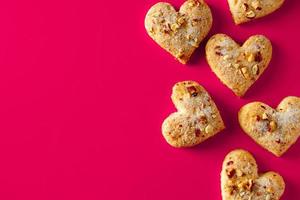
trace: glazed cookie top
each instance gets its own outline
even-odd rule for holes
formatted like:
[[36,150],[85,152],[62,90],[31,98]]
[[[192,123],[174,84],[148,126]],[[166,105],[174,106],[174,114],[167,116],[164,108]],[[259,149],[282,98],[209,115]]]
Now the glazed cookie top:
[[200,43],[208,33],[212,25],[212,15],[210,9],[206,3],[202,0],[188,0],[183,4],[178,13],[170,3],[160,2],[151,7],[146,16],[145,21],[145,27],[150,37],[158,43],[162,47],[184,64],[188,61],[194,50],[198,47]]
[[228,0],[228,3],[235,23],[238,24],[244,23],[250,21],[254,19],[260,18],[269,14],[273,12],[282,6],[284,0]]
[[178,111],[178,112],[173,113],[163,122],[162,129],[163,134],[169,144],[175,147],[184,147],[193,146],[203,141],[225,128],[225,127],[220,114],[215,104],[208,93],[202,86],[197,83],[193,81],[184,81],[175,84],[171,97],[174,104]]
[[276,109],[274,109],[267,105],[261,102],[253,102],[246,105],[241,108],[239,112],[239,122],[243,130],[262,146],[277,156],[281,156],[285,152],[286,152],[291,145],[295,143],[299,136],[300,132],[300,98],[291,96],[283,99]]
[[267,67],[271,59],[272,55],[272,46],[270,41],[265,36],[261,35],[256,35],[252,36],[241,46],[235,42],[232,38],[224,34],[216,34],[210,38],[206,46],[206,57],[209,64],[212,69],[222,82],[226,85],[238,96],[243,96],[253,83],[257,80]]
[[278,174],[274,172],[269,172],[262,174],[258,174],[258,170],[256,162],[253,156],[248,152],[244,150],[234,150],[228,154],[225,158],[223,163],[221,175],[221,179],[222,199],[227,200],[279,200],[283,193],[285,188],[285,184],[283,178]]

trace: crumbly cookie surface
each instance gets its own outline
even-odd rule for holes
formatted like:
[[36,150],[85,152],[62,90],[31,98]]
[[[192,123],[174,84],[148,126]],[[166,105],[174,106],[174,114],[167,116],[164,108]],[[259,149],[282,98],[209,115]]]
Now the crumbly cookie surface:
[[239,24],[243,23],[259,18],[263,17],[273,12],[282,6],[284,0],[228,0],[229,7],[233,18],[235,23],[235,24]]
[[174,147],[190,147],[198,144],[211,137],[219,132],[225,128],[223,121],[219,112],[214,102],[206,90],[202,86],[197,83],[193,81],[184,81],[182,82],[176,83],[173,89],[171,98],[174,104],[178,111],[172,114],[163,121],[162,128],[162,133],[164,137],[169,144]]
[[210,38],[206,46],[206,58],[212,70],[223,83],[229,88],[238,96],[243,96],[246,92],[261,75],[268,66],[270,61],[272,57],[272,46],[270,41],[265,36],[261,35],[256,35],[252,36],[241,46],[235,42],[232,38],[224,34],[216,34]]
[[222,199],[225,200],[279,200],[283,194],[285,189],[285,184],[283,178],[278,174],[274,172],[269,172],[262,174],[258,174],[258,170],[256,162],[253,156],[248,152],[244,150],[239,149],[231,152],[226,156],[223,162],[222,170],[221,175],[221,181]]
[[183,3],[178,13],[170,3],[160,2],[151,7],[146,16],[145,21],[145,27],[150,37],[155,41],[163,48],[171,54],[183,64],[187,63],[195,49],[199,46],[200,42],[205,38],[211,28],[212,24],[212,15],[210,9],[206,3],[202,0],[189,0]]
[[288,150],[297,140],[300,134],[300,98],[291,96],[283,99],[276,109],[274,109],[267,105],[261,102],[254,102],[247,104],[241,108],[238,114],[238,117],[241,128],[253,139],[260,145],[277,156],[280,156]]

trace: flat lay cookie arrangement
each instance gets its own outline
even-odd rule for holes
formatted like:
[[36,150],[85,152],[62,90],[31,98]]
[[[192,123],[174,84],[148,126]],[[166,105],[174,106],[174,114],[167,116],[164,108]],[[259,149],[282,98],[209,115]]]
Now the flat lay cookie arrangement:
[[[213,12],[203,0],[188,0],[183,3],[178,12],[170,3],[160,2],[151,7],[145,17],[145,27],[148,34],[155,42],[172,55],[182,64],[186,64],[196,49],[201,45],[205,46],[205,58],[212,71],[224,85],[228,87],[238,98],[242,98],[253,84],[261,77],[271,62],[273,50],[272,43],[267,36],[257,33],[251,36],[241,44],[237,43],[231,36],[221,33],[217,33],[209,38],[205,45],[203,41],[211,29],[213,21]],[[171,98],[177,111],[169,115],[162,123],[162,134],[168,144],[176,148],[191,147],[199,144],[225,129],[226,125],[223,121],[217,106],[207,91],[198,83],[190,80],[176,83],[173,88]],[[262,102],[253,102],[242,106],[236,115],[242,131],[248,135],[259,145],[271,153],[278,157],[282,156],[297,140],[300,133],[300,98],[293,96],[288,96],[281,101],[277,108],[273,108]],[[252,155],[244,150],[233,150],[224,159],[221,175],[222,200],[279,200],[285,191],[285,183],[282,177],[274,172],[259,174],[256,162]],[[281,7],[285,0],[228,0],[229,9],[236,25],[244,23],[270,14]]]

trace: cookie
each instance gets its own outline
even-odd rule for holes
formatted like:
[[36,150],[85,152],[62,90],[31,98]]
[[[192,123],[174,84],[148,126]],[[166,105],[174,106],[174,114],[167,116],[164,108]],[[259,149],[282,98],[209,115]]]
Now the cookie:
[[261,35],[256,35],[252,36],[241,46],[235,42],[232,38],[224,34],[216,34],[210,38],[206,46],[206,58],[212,70],[223,83],[229,88],[238,96],[243,96],[246,92],[254,83],[258,79],[268,66],[270,61],[272,57],[272,46],[270,41],[265,36]]
[[277,156],[280,156],[288,150],[297,140],[299,136],[300,132],[300,98],[291,96],[283,99],[276,109],[274,109],[267,105],[263,103],[259,102],[254,102],[247,104],[241,108],[238,114],[238,117],[241,128],[253,139],[260,145]]
[[187,63],[195,49],[199,46],[200,42],[205,38],[211,28],[212,24],[212,16],[211,11],[208,5],[202,0],[189,0],[183,3],[178,13],[170,3],[160,2],[151,7],[147,14],[145,18],[145,27],[150,37],[164,49],[174,56],[178,60],[185,65]]
[[228,0],[229,7],[233,18],[235,23],[235,24],[239,24],[243,23],[259,18],[266,16],[273,12],[282,6],[284,0]]
[[216,134],[225,128],[223,121],[217,107],[212,99],[206,90],[202,86],[197,83],[193,81],[184,81],[175,84],[172,93],[171,98],[174,104],[178,111],[168,116],[164,121],[162,125],[162,132],[164,137],[169,144],[174,147],[189,147],[194,146],[200,143]]
[[283,194],[285,189],[285,184],[283,178],[278,174],[274,172],[267,172],[262,174],[258,174],[258,170],[256,162],[252,155],[248,152],[244,150],[234,150],[227,155],[224,160],[223,163],[221,175],[221,181],[222,199],[225,200],[279,200]]

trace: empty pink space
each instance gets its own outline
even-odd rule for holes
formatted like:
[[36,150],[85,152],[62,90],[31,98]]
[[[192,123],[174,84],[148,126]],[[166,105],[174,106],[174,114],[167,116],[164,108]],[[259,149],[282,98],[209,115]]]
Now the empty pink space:
[[[108,1],[58,0],[47,1],[31,0],[9,0],[0,3],[0,185],[0,200],[64,200],[68,199],[107,200],[125,199],[130,200],[221,200],[220,181],[221,164],[225,155],[234,148],[242,148],[251,152],[256,157],[261,172],[272,170],[279,172],[285,178],[286,190],[282,200],[298,200],[300,187],[300,140],[285,155],[278,159],[260,147],[243,132],[237,123],[237,112],[241,106],[249,102],[259,100],[274,107],[286,96],[291,95],[300,96],[299,18],[300,0],[286,0],[282,8],[268,17],[246,24],[238,26],[233,24],[226,0],[206,0],[212,10],[214,22],[210,34],[197,50],[188,65],[182,65],[150,39],[144,28],[144,17],[148,10],[157,0]],[[167,144],[161,134],[161,125],[165,117],[175,110],[170,98],[172,85],[182,80],[195,80],[204,86],[214,99],[226,124],[226,130],[195,148],[183,149],[174,149]],[[205,59],[204,46],[208,38],[215,33],[225,33],[241,43],[253,34],[265,34],[273,43],[273,57],[269,67],[243,98],[236,97],[229,89],[225,87],[211,71]],[[184,0],[170,0],[169,2],[178,8]]]

